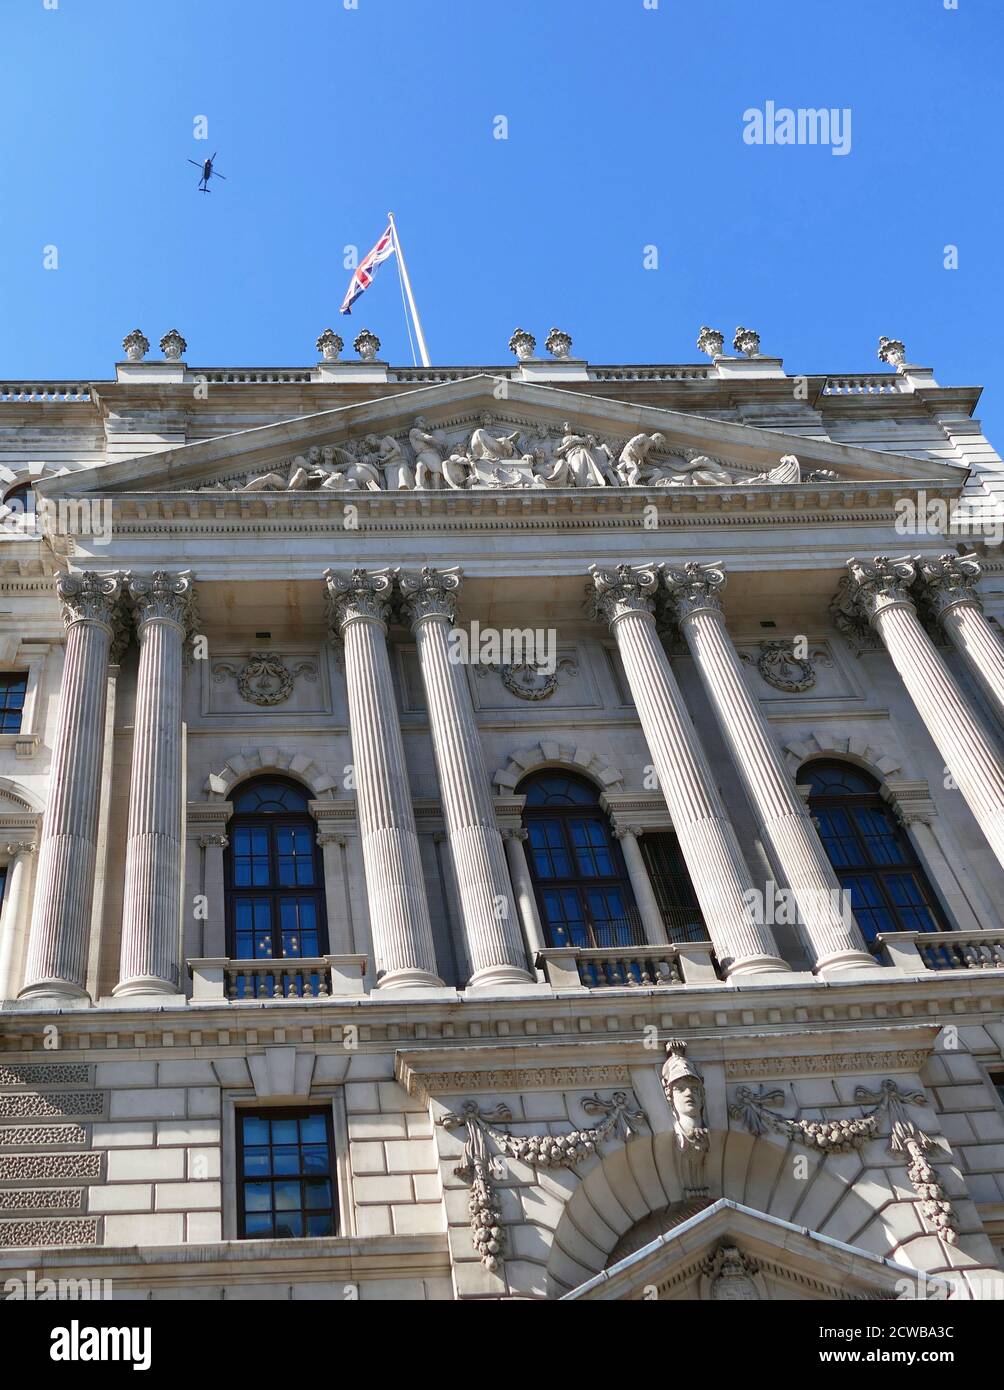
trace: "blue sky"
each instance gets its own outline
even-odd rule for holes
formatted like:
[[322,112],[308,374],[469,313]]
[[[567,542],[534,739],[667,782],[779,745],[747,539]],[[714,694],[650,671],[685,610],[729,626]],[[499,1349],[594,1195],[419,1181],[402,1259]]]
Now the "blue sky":
[[[999,448],[1004,447],[1000,135],[1004,34],[1003,0],[805,0],[578,0],[357,0],[145,0],[1,0],[0,121],[5,147],[0,225],[0,377],[109,377],[124,333],[138,325],[154,343],[172,326],[188,338],[190,365],[308,365],[318,331],[331,324],[349,341],[363,325],[379,333],[389,361],[410,362],[396,271],[389,261],[348,320],[337,313],[348,280],[343,247],[369,248],[395,210],[434,364],[506,362],[509,333],[518,323],[543,340],[552,324],[572,333],[576,351],[596,362],[695,361],[698,326],[754,326],[791,372],[873,371],[879,334],[904,338],[912,361],[933,367],[941,384],[984,384],[981,414]],[[779,107],[850,108],[851,150],[743,143],[743,112],[771,100]],[[228,180],[203,197],[190,164],[209,150]],[[195,117],[208,117],[209,141],[193,139]],[[958,247],[958,270],[944,269],[944,246]],[[43,269],[44,247],[57,247],[58,270]],[[658,270],[643,268],[644,247],[658,248]],[[493,138],[496,116],[507,118],[508,139]]]

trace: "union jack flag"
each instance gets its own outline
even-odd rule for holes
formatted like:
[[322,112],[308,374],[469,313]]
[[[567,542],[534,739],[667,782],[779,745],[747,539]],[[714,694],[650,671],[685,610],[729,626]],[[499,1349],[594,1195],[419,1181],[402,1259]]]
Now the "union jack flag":
[[353,272],[344,300],[339,313],[350,315],[352,305],[371,284],[377,267],[395,252],[392,227],[388,224],[387,228],[373,248],[363,259]]

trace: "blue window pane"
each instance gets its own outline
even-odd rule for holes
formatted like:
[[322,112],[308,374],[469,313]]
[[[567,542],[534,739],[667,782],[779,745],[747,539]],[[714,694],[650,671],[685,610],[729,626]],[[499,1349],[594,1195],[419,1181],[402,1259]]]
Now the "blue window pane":
[[278,1175],[290,1175],[299,1173],[300,1169],[299,1156],[299,1151],[295,1145],[291,1146],[282,1145],[273,1148],[273,1172]]
[[248,1237],[253,1237],[267,1238],[272,1236],[272,1218],[270,1213],[257,1213],[247,1212],[245,1216],[245,1229]]
[[307,1173],[327,1173],[329,1169],[329,1157],[327,1145],[313,1145],[305,1146],[303,1150],[303,1171]]
[[854,817],[870,861],[876,864],[900,864],[905,862],[904,852],[899,843],[894,826],[887,813],[877,808],[861,808],[855,810]]
[[275,1220],[275,1234],[277,1238],[301,1238],[304,1233],[304,1222],[302,1213],[284,1212],[281,1216],[277,1214]]
[[252,1144],[267,1144],[269,1139],[269,1126],[268,1121],[258,1116],[244,1116],[243,1121],[243,1128],[242,1132],[245,1145]]
[[244,1185],[245,1208],[247,1212],[266,1211],[271,1210],[271,1183],[250,1182]]
[[300,1139],[302,1143],[326,1143],[327,1139],[325,1120],[324,1115],[314,1114],[303,1118],[299,1121]]
[[298,1140],[298,1126],[295,1118],[284,1119],[273,1119],[271,1123],[271,1141],[273,1145],[296,1145]]
[[300,1181],[274,1182],[274,1207],[277,1213],[281,1211],[285,1212],[300,1210]]
[[331,1209],[331,1184],[329,1179],[309,1179],[304,1184],[305,1208],[310,1209]]
[[334,1223],[334,1218],[332,1214],[314,1214],[309,1215],[307,1219],[307,1236],[314,1237],[330,1236],[335,1234]]

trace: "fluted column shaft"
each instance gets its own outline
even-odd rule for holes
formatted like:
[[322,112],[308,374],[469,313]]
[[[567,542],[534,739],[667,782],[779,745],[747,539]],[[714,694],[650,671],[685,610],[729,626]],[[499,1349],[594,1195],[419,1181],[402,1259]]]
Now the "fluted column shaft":
[[626,867],[638,908],[647,944],[652,945],[666,945],[668,941],[666,928],[638,840],[636,828],[620,826],[613,833],[620,842]]
[[531,960],[535,961],[538,954],[546,945],[537,909],[532,880],[524,846],[527,835],[526,829],[508,829],[503,832],[504,845],[514,894],[519,908]]
[[435,951],[409,782],[385,635],[394,580],[390,572],[357,570],[345,575],[330,570],[325,572],[332,626],[343,642],[356,797],[378,988],[430,988],[444,985],[436,972]]
[[878,557],[872,562],[849,560],[850,592],[880,637],[953,778],[999,861],[1004,865],[1004,766],[991,738],[969,706],[968,700],[925,630],[909,593],[917,571],[913,560]]
[[751,693],[737,653],[726,628],[718,594],[725,584],[724,571],[717,565],[690,564],[680,569],[668,568],[663,572],[670,605],[685,637],[758,824],[759,834],[785,887],[793,893],[803,928],[817,969],[826,972],[877,968],[846,905],[847,900],[760,706]]
[[659,586],[656,567],[623,565],[609,571],[592,566],[593,591],[592,610],[610,623],[648,745],[716,954],[726,975],[787,971],[770,930],[751,909],[756,900],[752,880],[654,623],[654,596]]
[[43,821],[34,905],[22,997],[38,995],[84,997],[88,936],[93,894],[109,657],[113,639],[121,630],[122,576],[89,574],[63,576],[56,582],[66,628],[66,644],[50,778],[49,798]]
[[21,930],[21,919],[24,911],[26,890],[32,855],[37,846],[29,841],[7,845],[7,851],[10,856],[3,896],[2,913],[0,917],[0,1002],[14,997],[14,985],[18,962],[18,943]]
[[170,994],[179,992],[182,797],[184,778],[182,759],[183,648],[192,609],[192,582],[189,574],[157,571],[151,575],[132,577],[128,586],[136,614],[139,655],[126,855],[119,976],[114,995]]
[[458,570],[435,571],[427,567],[420,572],[399,574],[399,584],[415,634],[432,736],[444,816],[458,888],[468,957],[473,971],[470,986],[524,984],[530,980],[519,923],[464,666],[455,656],[460,647],[451,645],[456,593],[462,580]]
[[922,585],[921,592],[931,612],[960,654],[1000,720],[1004,723],[1004,645],[985,616],[981,602],[974,589],[982,570],[975,557],[946,554],[932,560],[921,560],[918,568]]

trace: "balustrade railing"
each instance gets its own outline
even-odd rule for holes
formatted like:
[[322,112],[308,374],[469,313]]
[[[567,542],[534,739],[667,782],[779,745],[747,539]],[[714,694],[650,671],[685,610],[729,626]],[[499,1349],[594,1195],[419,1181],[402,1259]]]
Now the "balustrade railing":
[[876,937],[876,944],[884,954],[888,963],[916,971],[926,970],[941,971],[983,969],[1004,969],[1004,931],[979,930],[967,931],[882,933]]
[[313,958],[257,959],[202,958],[189,960],[188,966],[193,982],[192,1003],[221,1002],[239,1003],[249,1001],[294,999],[298,1001],[327,999],[362,993],[367,957],[360,955],[328,956]]
[[568,947],[546,948],[538,954],[536,963],[545,973],[547,981],[554,989],[659,988],[698,984],[716,984],[719,978],[711,943],[706,941],[687,943],[613,947]]
[[53,402],[87,402],[91,400],[89,383],[51,381],[53,382],[22,382],[0,383],[0,402],[16,403]]

